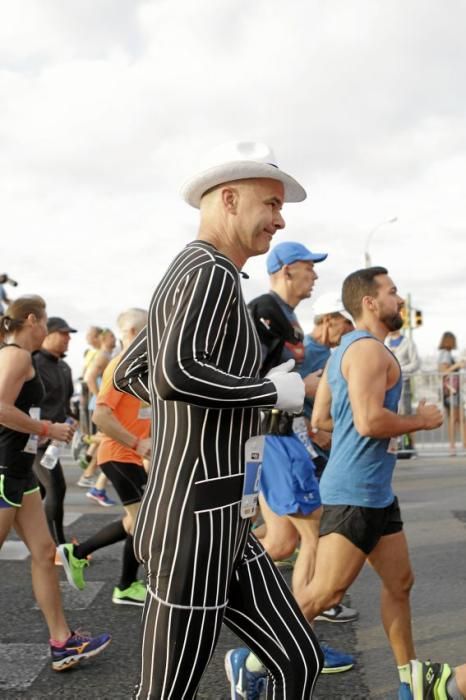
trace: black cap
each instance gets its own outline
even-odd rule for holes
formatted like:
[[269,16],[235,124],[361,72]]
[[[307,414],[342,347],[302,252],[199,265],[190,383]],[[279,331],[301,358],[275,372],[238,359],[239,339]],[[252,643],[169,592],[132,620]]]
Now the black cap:
[[59,317],[49,317],[47,323],[47,327],[48,333],[57,332],[55,331],[74,333],[78,330],[70,327],[64,319]]

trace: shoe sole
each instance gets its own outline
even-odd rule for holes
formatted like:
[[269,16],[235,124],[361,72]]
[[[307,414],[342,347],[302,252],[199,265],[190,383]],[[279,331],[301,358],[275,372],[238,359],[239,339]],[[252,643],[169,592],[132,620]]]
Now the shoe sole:
[[235,681],[234,681],[232,669],[230,661],[233,650],[229,650],[226,654],[224,658],[224,666],[227,678],[230,684],[230,700],[241,700],[240,696],[236,692]]
[[145,601],[140,601],[125,599],[120,599],[112,597],[112,603],[119,605],[130,605],[143,607],[145,603]]
[[58,555],[62,566],[63,566],[65,574],[69,584],[76,590],[82,591],[85,586],[83,588],[79,588],[75,582],[73,578],[70,565],[66,555],[65,551],[58,547],[56,551],[56,556]]
[[321,670],[321,674],[333,674],[345,672],[350,670],[354,667],[354,663],[353,663],[345,665],[334,668],[325,668],[325,667]]
[[111,643],[111,637],[107,641],[98,648],[86,653],[84,653],[69,657],[58,662],[52,662],[52,669],[58,672],[65,671],[81,662],[83,660],[90,658],[99,654]]
[[334,618],[327,617],[325,616],[319,615],[314,618],[316,622],[317,621],[323,621],[332,623],[341,624],[357,621],[359,619],[359,615],[352,617],[343,619],[338,617]]

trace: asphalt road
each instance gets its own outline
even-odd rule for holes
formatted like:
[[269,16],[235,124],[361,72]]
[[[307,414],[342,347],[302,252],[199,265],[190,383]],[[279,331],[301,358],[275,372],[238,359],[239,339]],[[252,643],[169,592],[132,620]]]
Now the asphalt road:
[[[114,606],[111,601],[112,588],[119,574],[121,545],[116,545],[96,553],[86,574],[88,582],[85,592],[75,592],[63,579],[62,588],[66,612],[72,626],[95,631],[111,630],[113,637],[112,644],[103,655],[65,673],[53,673],[49,666],[46,628],[32,596],[29,557],[13,534],[0,554],[0,698],[4,700],[23,699],[39,700],[59,695],[62,699],[111,700],[129,699],[137,674],[140,609],[128,606]],[[445,660],[455,664],[466,661],[466,465],[464,459],[444,458],[399,461],[395,481],[407,532],[416,579],[412,597],[412,605],[418,657]],[[375,574],[366,566],[345,601],[360,610],[360,620],[356,623],[343,625],[316,623],[318,635],[333,646],[356,654],[357,667],[348,673],[320,677],[314,698],[321,700],[377,699],[396,700],[398,686],[397,673],[379,620],[378,603],[379,586]],[[119,507],[106,509],[86,499],[85,491],[75,486],[80,470],[68,462],[66,472],[69,486],[66,503],[67,533],[81,540],[119,515]],[[223,657],[226,649],[241,644],[230,632],[224,629],[213,659],[204,677],[199,694],[201,700],[226,700],[229,696],[223,669]]]

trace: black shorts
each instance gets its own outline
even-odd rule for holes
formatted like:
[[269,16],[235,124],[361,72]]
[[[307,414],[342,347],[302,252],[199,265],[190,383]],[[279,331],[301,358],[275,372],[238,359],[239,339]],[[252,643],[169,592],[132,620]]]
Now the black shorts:
[[339,505],[324,505],[320,526],[320,536],[336,533],[341,534],[367,555],[375,548],[381,537],[402,531],[403,523],[397,498],[396,496],[392,504],[384,508],[375,508]]
[[141,501],[147,481],[147,475],[143,467],[137,464],[112,461],[99,465],[104,474],[110,479],[123,505],[130,505]]
[[6,467],[0,467],[0,507],[4,508],[9,507],[21,507],[23,496],[40,490],[35,474],[31,471],[24,475],[19,476]]

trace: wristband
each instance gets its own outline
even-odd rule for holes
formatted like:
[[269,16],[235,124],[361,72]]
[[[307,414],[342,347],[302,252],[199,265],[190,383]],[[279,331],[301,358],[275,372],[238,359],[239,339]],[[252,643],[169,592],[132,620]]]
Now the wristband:
[[50,422],[48,421],[42,420],[41,422],[40,420],[41,426],[41,430],[39,434],[40,437],[46,437],[49,435],[50,431]]

